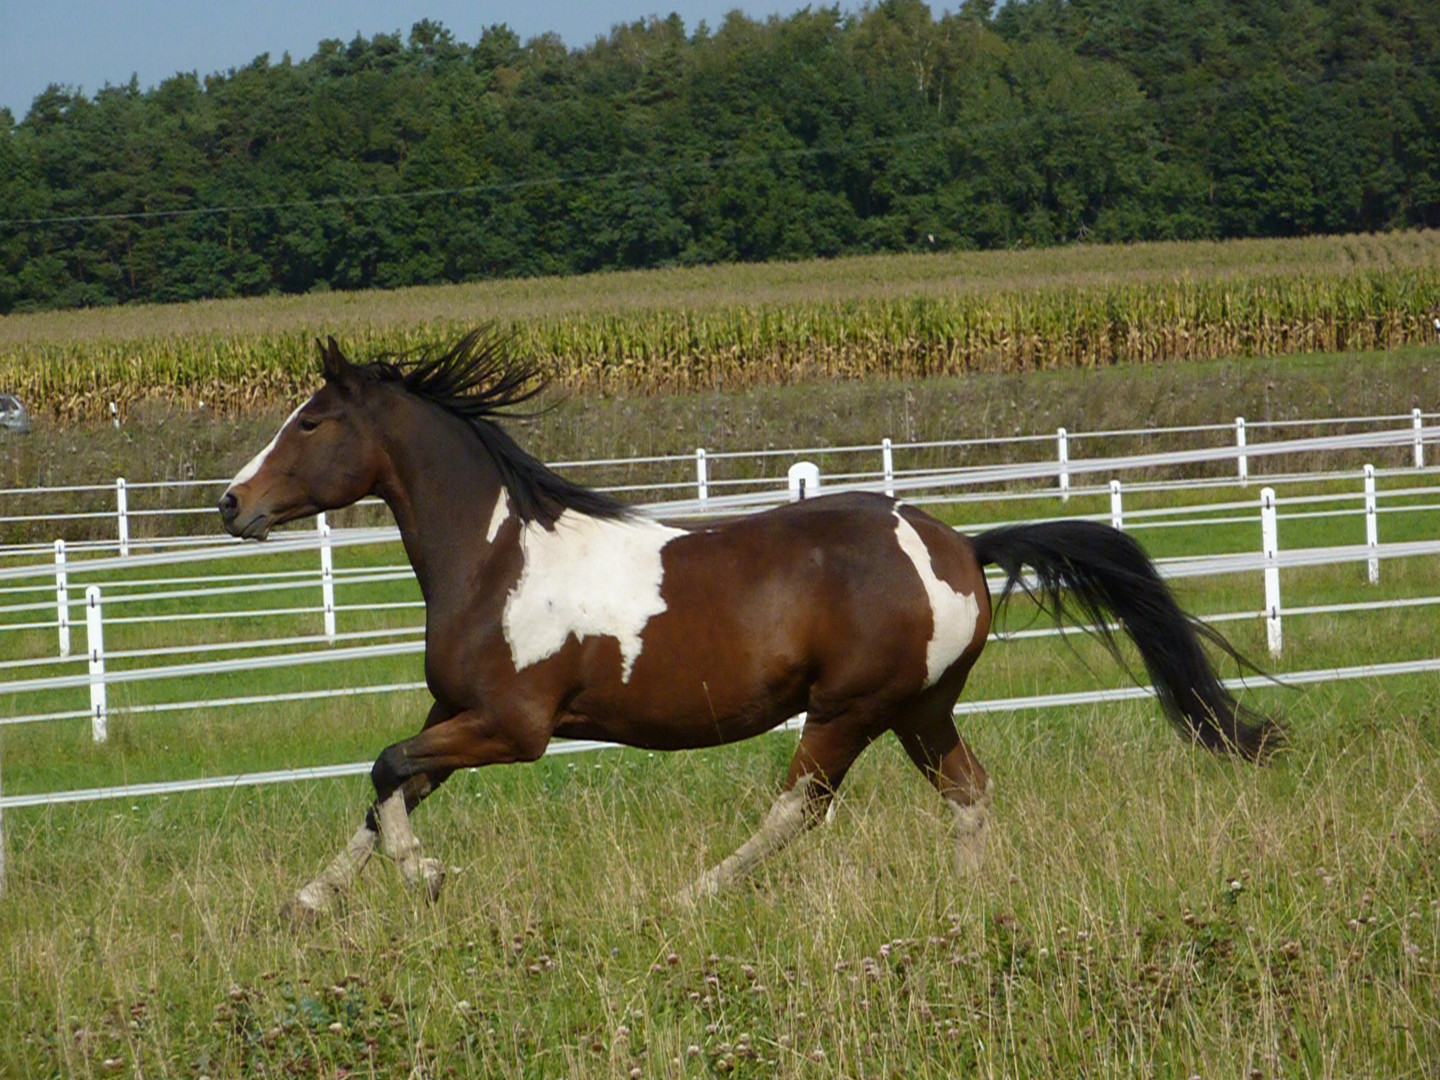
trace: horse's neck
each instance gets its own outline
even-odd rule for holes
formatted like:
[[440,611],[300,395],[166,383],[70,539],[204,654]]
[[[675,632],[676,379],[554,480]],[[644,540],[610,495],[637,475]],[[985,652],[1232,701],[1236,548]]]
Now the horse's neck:
[[388,466],[375,491],[386,502],[396,520],[408,556],[427,602],[448,576],[467,577],[488,554],[487,531],[501,491],[500,476],[476,438],[465,429],[463,422],[417,403],[405,403],[410,407],[398,409],[385,445]]

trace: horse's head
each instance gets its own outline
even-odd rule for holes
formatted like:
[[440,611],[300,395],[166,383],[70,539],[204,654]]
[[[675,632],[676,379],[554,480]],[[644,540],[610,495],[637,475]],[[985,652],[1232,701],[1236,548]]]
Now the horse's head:
[[364,378],[342,355],[333,337],[320,349],[325,384],[287,419],[270,443],[238,472],[217,504],[226,530],[234,536],[263,540],[274,526],[319,512],[349,505],[371,492],[378,472],[380,453],[371,415],[360,399],[364,389]]

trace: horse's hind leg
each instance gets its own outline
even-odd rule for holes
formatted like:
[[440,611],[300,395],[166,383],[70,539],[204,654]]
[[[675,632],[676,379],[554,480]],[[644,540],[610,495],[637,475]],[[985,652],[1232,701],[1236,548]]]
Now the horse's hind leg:
[[991,783],[985,770],[957,732],[948,703],[943,710],[932,710],[930,714],[896,727],[895,731],[909,757],[945,799],[954,814],[957,864],[962,874],[974,874],[983,862],[991,797]]
[[870,743],[872,735],[852,724],[838,719],[820,723],[807,721],[788,771],[784,787],[758,831],[731,855],[704,873],[676,899],[686,904],[719,894],[746,877],[762,860],[787,846],[793,839],[823,819],[839,784],[859,753]]

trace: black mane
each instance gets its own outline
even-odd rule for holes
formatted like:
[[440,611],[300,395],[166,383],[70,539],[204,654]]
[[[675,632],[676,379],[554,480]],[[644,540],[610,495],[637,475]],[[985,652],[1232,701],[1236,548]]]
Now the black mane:
[[523,415],[513,409],[537,397],[547,385],[537,364],[512,356],[512,339],[492,329],[474,329],[440,355],[417,354],[353,365],[360,374],[377,381],[392,383],[466,421],[493,460],[522,522],[538,521],[549,529],[567,508],[592,517],[617,519],[630,515],[630,509],[613,497],[564,479],[520,447],[495,419]]

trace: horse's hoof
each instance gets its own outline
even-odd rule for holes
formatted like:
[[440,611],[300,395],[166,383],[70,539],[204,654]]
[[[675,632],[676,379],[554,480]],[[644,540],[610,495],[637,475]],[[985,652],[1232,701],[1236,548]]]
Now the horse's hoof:
[[428,899],[431,903],[438,901],[446,873],[445,868],[440,859],[426,857],[419,860],[418,874],[420,882],[424,887]]
[[719,881],[713,872],[706,872],[688,886],[672,897],[671,902],[672,906],[679,910],[688,911],[693,910],[703,902],[718,896],[722,890]]
[[305,886],[280,908],[280,919],[294,929],[305,929],[314,925],[325,910],[329,907],[335,892],[320,881],[315,881]]
[[318,921],[320,914],[320,909],[303,900],[297,896],[285,902],[279,910],[279,918],[282,924],[292,930],[305,930],[314,926]]

